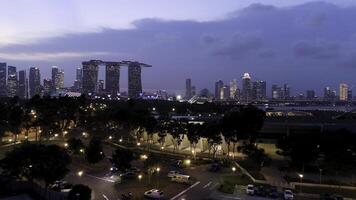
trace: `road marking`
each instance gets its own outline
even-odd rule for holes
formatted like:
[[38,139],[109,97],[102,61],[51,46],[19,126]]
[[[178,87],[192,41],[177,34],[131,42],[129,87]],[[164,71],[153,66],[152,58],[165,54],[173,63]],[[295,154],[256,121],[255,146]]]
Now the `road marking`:
[[109,200],[109,199],[106,195],[102,194],[102,195],[104,199]]
[[220,183],[215,183],[212,187],[208,188],[211,190],[215,189],[219,184]]
[[203,188],[209,187],[210,186],[212,182],[210,180],[210,182],[206,184]]
[[104,181],[112,183],[116,182],[115,181],[106,179],[104,178],[99,177],[88,174],[84,174],[84,175],[89,177],[98,179]]
[[184,190],[175,196],[170,199],[171,200],[173,200],[179,197],[191,189],[201,183],[199,182],[201,181],[198,181],[192,185],[188,188]]

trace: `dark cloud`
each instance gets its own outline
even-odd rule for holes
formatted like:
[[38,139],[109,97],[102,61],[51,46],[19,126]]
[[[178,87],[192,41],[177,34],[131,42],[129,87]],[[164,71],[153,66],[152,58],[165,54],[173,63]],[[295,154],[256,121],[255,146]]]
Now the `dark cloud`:
[[308,57],[316,59],[334,59],[339,56],[340,56],[340,52],[341,46],[339,43],[335,42],[329,42],[322,40],[318,40],[314,41],[299,41],[295,43],[293,48],[294,50],[295,55],[299,57]]
[[[55,38],[46,39],[34,44],[14,45],[0,48],[0,59],[23,68],[32,65],[47,66],[53,63],[64,67],[67,73],[65,81],[68,85],[74,78],[74,66],[78,66],[83,59],[108,59],[112,60],[135,59],[151,64],[155,67],[144,70],[145,88],[183,88],[185,77],[191,77],[194,81],[198,88],[213,86],[213,82],[218,79],[228,80],[239,77],[246,71],[250,72],[252,76],[267,80],[268,84],[283,82],[287,82],[295,86],[297,90],[313,86],[322,87],[332,79],[334,84],[341,82],[349,82],[356,85],[353,73],[344,74],[342,66],[354,66],[355,61],[349,52],[356,52],[355,38],[356,28],[356,7],[339,7],[332,4],[316,2],[291,7],[280,8],[261,4],[254,4],[242,10],[237,11],[220,20],[204,22],[188,21],[171,21],[156,19],[145,19],[134,22],[135,28],[126,30],[104,29],[99,32],[92,33],[70,34]],[[14,59],[18,53],[23,59],[33,55],[39,56],[38,60],[34,59],[18,61]],[[311,77],[305,77],[307,69],[310,74],[319,74],[320,78]],[[41,61],[40,55],[53,60]],[[68,55],[72,56],[70,61],[63,58]],[[82,58],[75,55],[87,55]],[[304,77],[301,84],[299,77]],[[56,55],[60,55],[56,61]]]

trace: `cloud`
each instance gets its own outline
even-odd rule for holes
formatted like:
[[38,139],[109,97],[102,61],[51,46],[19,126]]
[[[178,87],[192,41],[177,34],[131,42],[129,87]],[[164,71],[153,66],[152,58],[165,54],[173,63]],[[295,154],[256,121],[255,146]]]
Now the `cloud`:
[[316,59],[332,59],[338,57],[340,54],[341,45],[337,42],[330,42],[322,40],[318,40],[314,41],[299,41],[295,43],[293,48],[294,50],[295,55],[299,57],[308,57]]
[[51,61],[64,60],[80,58],[96,56],[106,56],[112,54],[108,52],[60,52],[52,53],[38,52],[36,53],[0,53],[0,58],[2,59],[14,61],[40,61],[38,60],[45,61]]

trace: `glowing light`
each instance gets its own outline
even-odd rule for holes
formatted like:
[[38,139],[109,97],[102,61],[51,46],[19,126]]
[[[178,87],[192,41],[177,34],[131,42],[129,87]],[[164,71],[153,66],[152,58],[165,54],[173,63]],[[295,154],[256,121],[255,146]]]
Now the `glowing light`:
[[109,136],[109,140],[112,140],[112,136]]
[[82,171],[78,171],[77,175],[80,176],[82,176],[84,172]]
[[232,167],[232,171],[235,172],[236,171],[236,167]]

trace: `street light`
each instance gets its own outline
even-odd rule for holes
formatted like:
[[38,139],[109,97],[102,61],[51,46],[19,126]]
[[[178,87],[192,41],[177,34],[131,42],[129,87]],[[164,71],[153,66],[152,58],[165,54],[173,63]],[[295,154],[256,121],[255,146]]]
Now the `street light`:
[[140,173],[138,176],[139,181],[141,181],[142,177],[142,175]]
[[236,167],[232,167],[232,171],[235,172],[236,171]]
[[82,147],[80,150],[81,153],[84,153],[84,149]]
[[82,171],[78,171],[77,175],[80,177],[82,176],[84,172]]
[[121,137],[119,140],[120,144],[122,141]]
[[109,136],[109,140],[112,140],[112,136]]
[[191,160],[189,159],[185,159],[187,160],[184,160],[185,165],[189,166],[191,164]]
[[322,181],[322,173],[323,169],[320,168],[319,171],[320,172],[319,176],[320,174],[319,178],[319,182],[321,185]]
[[[303,183],[302,179],[303,180],[304,175],[302,174],[298,174],[300,178],[300,183],[302,184]],[[302,192],[302,185],[300,187],[300,192]]]
[[142,144],[139,142],[138,141],[137,146],[140,146]]
[[58,134],[54,134],[54,137],[58,137]]
[[68,143],[64,143],[64,147],[68,148],[66,147],[68,147]]

